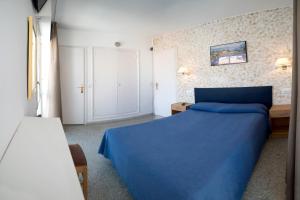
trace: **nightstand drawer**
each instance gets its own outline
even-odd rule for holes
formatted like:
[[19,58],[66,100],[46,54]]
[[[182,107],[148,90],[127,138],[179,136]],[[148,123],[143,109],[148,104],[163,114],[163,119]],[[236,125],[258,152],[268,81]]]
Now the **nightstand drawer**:
[[290,118],[288,117],[285,117],[281,118],[271,118],[272,130],[288,130],[289,128],[289,122]]

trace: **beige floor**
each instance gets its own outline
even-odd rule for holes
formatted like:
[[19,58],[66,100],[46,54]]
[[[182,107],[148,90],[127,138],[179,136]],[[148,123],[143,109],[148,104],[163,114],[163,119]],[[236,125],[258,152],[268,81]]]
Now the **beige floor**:
[[[143,122],[151,120],[155,117],[152,116],[145,117],[117,122],[109,123],[95,124],[84,126],[65,126],[66,135],[68,139],[69,143],[79,143],[82,147],[87,157],[89,172],[89,200],[130,200],[132,199],[126,188],[113,168],[110,161],[104,158],[97,153],[103,134],[104,130],[111,127],[115,127]],[[243,200],[285,200],[285,169],[286,161],[287,139],[269,139],[264,148],[260,158],[257,164],[251,179],[245,192]]]

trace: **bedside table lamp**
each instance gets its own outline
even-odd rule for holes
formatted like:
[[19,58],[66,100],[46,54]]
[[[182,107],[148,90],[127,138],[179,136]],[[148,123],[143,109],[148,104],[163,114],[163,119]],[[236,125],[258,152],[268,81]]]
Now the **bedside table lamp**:
[[282,69],[282,70],[286,70],[289,65],[290,67],[290,62],[288,58],[280,58],[276,60],[275,66]]
[[188,68],[184,67],[180,67],[177,72],[179,74],[186,75],[190,75],[190,70]]

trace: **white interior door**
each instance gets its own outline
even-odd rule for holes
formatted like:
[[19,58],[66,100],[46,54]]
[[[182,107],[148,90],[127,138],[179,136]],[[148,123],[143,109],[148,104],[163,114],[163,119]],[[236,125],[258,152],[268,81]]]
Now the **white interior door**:
[[60,66],[61,86],[62,108],[62,118],[64,124],[84,124],[85,109],[84,108],[84,94],[85,90],[84,86],[85,86],[84,82],[85,54],[85,49],[80,47],[60,47],[59,51],[60,53]]
[[168,50],[157,51],[159,52],[154,51],[153,57],[154,75],[154,111],[155,115],[166,117],[171,115],[171,104],[176,101],[176,81],[177,59],[177,51],[174,49],[166,49]]

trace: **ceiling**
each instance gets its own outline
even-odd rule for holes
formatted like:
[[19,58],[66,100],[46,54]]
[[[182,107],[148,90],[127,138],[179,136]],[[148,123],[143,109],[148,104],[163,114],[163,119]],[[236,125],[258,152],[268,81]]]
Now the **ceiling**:
[[240,15],[246,13],[269,9],[292,6],[292,0],[204,0],[58,0],[55,19],[61,27],[88,30],[101,31],[107,33],[121,33],[140,34],[149,36],[181,29],[212,21],[212,20],[226,17]]

